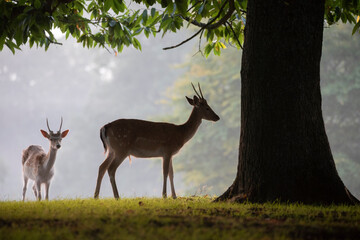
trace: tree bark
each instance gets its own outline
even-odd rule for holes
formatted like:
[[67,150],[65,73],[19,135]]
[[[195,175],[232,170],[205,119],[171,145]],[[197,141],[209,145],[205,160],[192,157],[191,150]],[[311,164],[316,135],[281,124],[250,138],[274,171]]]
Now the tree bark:
[[242,57],[241,80],[241,127],[238,170],[235,182],[218,200],[236,197],[238,201],[247,200],[255,202],[279,201],[286,202],[299,202],[317,204],[345,203],[350,204],[357,201],[346,188],[337,173],[325,129],[322,115],[320,85],[320,65],[324,16],[324,0],[249,0],[248,5],[246,23],[244,48]]

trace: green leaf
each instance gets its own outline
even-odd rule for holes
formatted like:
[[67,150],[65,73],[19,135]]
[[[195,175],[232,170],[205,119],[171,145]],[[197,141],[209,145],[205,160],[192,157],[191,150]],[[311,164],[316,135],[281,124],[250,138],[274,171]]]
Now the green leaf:
[[169,14],[173,15],[173,13],[175,6],[173,2],[171,1],[169,2],[168,3],[168,4],[166,8],[166,12]]
[[152,8],[151,11],[151,16],[154,17],[156,13],[156,9],[154,8]]
[[356,22],[355,18],[354,17],[351,13],[345,12],[347,13],[345,13],[349,22],[355,24]]
[[221,51],[221,47],[222,47],[220,43],[221,42],[216,42],[213,49],[215,55],[220,56]]
[[121,0],[113,0],[114,4],[114,7],[119,11],[123,13],[125,11],[126,7],[123,1]]
[[154,18],[150,21],[149,26],[151,26],[151,27],[158,23],[161,18],[161,16],[157,16],[159,17]]
[[114,30],[114,34],[115,38],[119,39],[120,38],[122,37],[123,33],[123,29],[122,29],[120,24],[116,24]]
[[133,23],[136,17],[137,17],[140,10],[137,10],[135,13],[134,12],[130,18],[129,23]]
[[142,50],[140,42],[134,37],[133,40],[133,44],[135,48],[140,50],[141,51]]
[[34,43],[34,39],[32,38],[30,38],[29,45],[31,49]]
[[149,36],[151,32],[149,28],[147,27],[144,28],[144,33],[147,38],[149,38]]
[[142,14],[143,25],[146,25],[146,23],[148,19],[148,17],[147,10],[144,10]]
[[11,40],[7,40],[5,44],[12,52],[14,55],[15,53],[15,49],[21,50],[20,49],[15,43],[14,44]]
[[70,30],[67,30],[65,36],[67,40],[70,34]]
[[166,8],[168,6],[171,1],[172,0],[161,0],[161,6],[162,8]]
[[184,16],[188,15],[187,14],[188,5],[188,1],[186,0],[175,0],[176,7],[180,13]]
[[167,30],[172,23],[173,19],[172,21],[172,18],[166,18],[166,20],[163,19],[160,25],[160,28],[164,30]]
[[18,29],[15,34],[14,37],[16,41],[16,43],[19,47],[22,43],[23,41],[23,34],[21,30],[22,29]]
[[224,49],[226,49],[227,48],[224,43],[220,42],[219,43],[220,47]]
[[106,12],[109,11],[109,10],[114,4],[113,0],[105,0],[104,7],[104,9]]
[[35,0],[34,2],[34,6],[37,10],[38,9],[41,7],[41,3],[40,0]]
[[144,28],[138,27],[140,28],[135,28],[134,31],[133,36],[135,36],[141,33],[143,29]]
[[[204,8],[206,2],[204,2],[200,7],[197,12],[199,14],[201,14],[203,12]],[[217,2],[216,0],[215,2]]]
[[1,52],[5,43],[6,35],[6,34],[3,34],[0,38],[0,50]]
[[125,35],[130,36],[131,36],[131,31],[125,26],[123,26],[123,28]]
[[358,21],[354,27],[352,31],[352,35],[354,35],[359,28],[360,26],[360,21]]
[[204,51],[204,54],[206,58],[208,57],[214,47],[214,44],[207,44]]
[[124,47],[124,44],[120,44],[122,43],[119,44],[117,49],[119,53],[121,53]]

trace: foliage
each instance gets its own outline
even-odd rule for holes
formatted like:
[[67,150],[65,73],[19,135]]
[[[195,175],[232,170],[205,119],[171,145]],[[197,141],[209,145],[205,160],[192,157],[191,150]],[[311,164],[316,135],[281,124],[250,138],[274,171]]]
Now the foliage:
[[[115,51],[121,52],[124,46],[132,46],[141,50],[141,45],[136,36],[142,33],[147,37],[151,35],[156,36],[159,32],[163,35],[169,31],[176,32],[183,27],[192,24],[201,26],[201,34],[207,38],[207,45],[205,49],[205,54],[209,54],[212,50],[215,54],[220,54],[220,49],[225,46],[221,41],[231,43],[240,47],[244,25],[244,10],[246,6],[246,0],[238,1],[228,0],[220,2],[216,0],[204,1],[193,0],[189,1],[156,0],[136,0],[132,1],[140,4],[131,9],[122,0],[93,0],[89,1],[81,0],[7,0],[0,2],[0,44],[0,51],[5,44],[13,53],[22,45],[28,43],[31,48],[34,44],[38,46],[48,48],[51,43],[58,43],[52,31],[57,28],[68,37],[70,35],[85,46],[89,48],[98,46],[111,48]],[[162,9],[158,9],[160,3]],[[236,40],[240,35],[240,41]]]
[[306,238],[317,239],[354,239],[359,236],[360,210],[359,206],[331,206],[327,207],[299,205],[295,204],[285,205],[275,203],[255,204],[212,203],[210,198],[197,198],[165,199],[154,199],[142,198],[114,200],[65,200],[34,202],[0,202],[0,239],[137,239],[269,239],[302,239]]
[[166,103],[173,108],[173,112],[163,120],[180,123],[185,122],[190,114],[192,108],[187,103],[184,96],[189,94],[192,91],[190,83],[200,83],[204,95],[212,109],[220,116],[220,121],[212,124],[204,120],[196,134],[184,147],[174,159],[175,168],[176,172],[181,171],[185,174],[184,180],[189,188],[188,192],[192,194],[203,192],[210,194],[219,194],[224,191],[234,178],[236,173],[237,157],[240,129],[240,78],[238,67],[240,64],[240,56],[238,51],[234,48],[228,51],[224,51],[220,57],[216,57],[212,56],[206,59],[198,55],[193,58],[183,66],[187,71],[168,91],[168,98]]
[[[0,2],[0,52],[5,44],[13,53],[23,45],[27,43],[31,46],[36,45],[47,49],[51,43],[58,43],[52,31],[57,28],[67,36],[71,35],[85,47],[109,47],[120,53],[124,46],[132,46],[141,50],[141,44],[136,37],[142,32],[147,38],[151,35],[155,36],[162,31],[162,35],[169,31],[176,32],[181,28],[196,24],[200,29],[196,35],[205,36],[206,40],[206,46],[204,46],[204,53],[207,57],[212,51],[215,55],[220,55],[221,49],[225,47],[225,43],[230,43],[240,48],[243,42],[243,37],[247,0],[226,0],[222,1],[214,0],[188,0],[184,1],[174,0],[132,0],[128,6],[123,0],[6,0]],[[325,10],[325,18],[330,25],[340,21],[354,24],[353,33],[358,32],[360,25],[358,18],[360,6],[359,1],[327,0]],[[132,8],[133,3],[141,4]]]

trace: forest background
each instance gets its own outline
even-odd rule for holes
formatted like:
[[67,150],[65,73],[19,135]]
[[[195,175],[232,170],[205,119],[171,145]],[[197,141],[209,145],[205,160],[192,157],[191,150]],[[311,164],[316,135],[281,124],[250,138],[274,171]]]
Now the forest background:
[[[234,179],[237,166],[238,143],[240,128],[240,78],[239,69],[241,57],[237,49],[230,46],[223,50],[220,57],[211,55],[205,59],[198,50],[196,40],[174,50],[162,52],[161,48],[176,43],[192,33],[184,30],[180,35],[168,35],[163,39],[142,39],[142,52],[129,48],[117,56],[102,49],[87,50],[73,41],[63,41],[63,46],[52,45],[46,53],[43,49],[24,49],[14,55],[6,48],[0,55],[0,123],[2,127],[0,134],[0,200],[20,200],[22,185],[21,170],[21,150],[32,144],[40,144],[47,150],[49,142],[40,135],[40,129],[46,129],[45,118],[49,117],[50,127],[56,129],[60,123],[60,116],[64,118],[63,129],[71,129],[68,137],[64,139],[57,158],[55,178],[50,189],[50,198],[92,197],[94,190],[98,167],[104,158],[102,145],[99,138],[99,130],[102,125],[119,118],[138,118],[160,121],[168,121],[179,124],[186,121],[192,110],[184,98],[194,94],[190,84],[200,82],[205,96],[211,107],[221,116],[221,121],[214,123],[204,122],[195,136],[174,159],[175,186],[179,195],[218,195],[224,192]],[[360,197],[360,132],[359,128],[360,114],[360,45],[359,36],[351,34],[352,26],[340,24],[325,28],[321,66],[321,78],[324,121],[339,175],[354,196]],[[150,196],[161,197],[161,160],[132,159],[132,164],[125,160],[119,168],[116,176],[121,197]],[[106,175],[100,195],[104,197],[112,197],[110,184]],[[27,198],[34,199],[29,192]]]

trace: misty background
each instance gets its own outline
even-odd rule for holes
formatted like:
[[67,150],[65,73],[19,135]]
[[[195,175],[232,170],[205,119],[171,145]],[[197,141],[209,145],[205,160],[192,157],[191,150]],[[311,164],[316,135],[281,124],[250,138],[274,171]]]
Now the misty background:
[[[22,192],[22,175],[21,158],[22,150],[31,145],[40,145],[48,152],[49,142],[40,133],[40,129],[47,130],[46,117],[52,130],[58,130],[61,116],[64,120],[62,130],[69,129],[69,134],[64,138],[55,163],[55,174],[50,186],[50,199],[63,198],[84,198],[93,196],[99,166],[104,159],[104,150],[99,137],[99,130],[104,124],[120,118],[136,118],[157,121],[166,121],[181,124],[189,117],[192,108],[185,99],[185,95],[191,97],[194,93],[189,82],[200,82],[205,96],[209,104],[220,116],[221,120],[217,123],[203,122],[193,139],[174,157],[175,187],[178,196],[199,195],[219,195],[230,186],[236,175],[240,124],[240,66],[241,52],[229,46],[220,57],[210,56],[207,60],[198,53],[198,42],[194,40],[173,50],[163,52],[162,48],[179,43],[190,35],[190,30],[175,34],[169,34],[162,38],[141,39],[142,52],[127,47],[118,56],[103,49],[86,49],[72,40],[59,39],[63,46],[52,45],[46,53],[43,49],[29,49],[25,47],[14,55],[6,47],[0,54],[0,200],[20,200]],[[360,197],[360,132],[359,128],[360,86],[360,42],[358,36],[351,36],[351,26],[338,25],[324,30],[324,44],[321,71],[324,120],[338,171],[345,184],[355,196]],[[131,165],[127,158],[117,170],[116,177],[120,197],[134,197],[138,196],[161,197],[162,183],[162,168],[160,159],[137,159],[133,157]],[[100,197],[113,197],[107,173],[103,178]],[[30,180],[26,199],[35,200],[31,188],[32,184]]]

